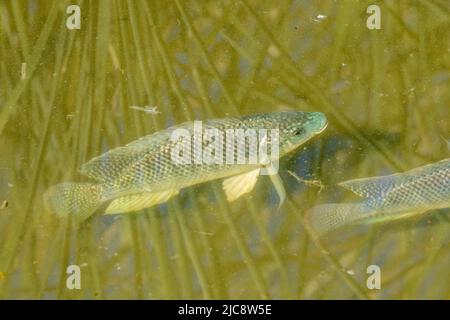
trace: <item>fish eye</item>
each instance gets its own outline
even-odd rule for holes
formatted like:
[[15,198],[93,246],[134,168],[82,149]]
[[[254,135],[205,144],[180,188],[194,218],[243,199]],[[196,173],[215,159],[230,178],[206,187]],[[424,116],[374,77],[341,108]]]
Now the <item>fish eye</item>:
[[301,128],[296,128],[293,132],[294,135],[298,136],[302,134],[303,134],[304,130]]

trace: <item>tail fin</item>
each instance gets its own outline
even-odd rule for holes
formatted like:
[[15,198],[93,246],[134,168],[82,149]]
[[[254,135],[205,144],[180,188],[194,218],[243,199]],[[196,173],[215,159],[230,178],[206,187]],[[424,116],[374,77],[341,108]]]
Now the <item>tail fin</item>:
[[333,203],[315,206],[306,213],[306,222],[320,235],[321,235],[338,228],[356,221],[366,216],[368,213],[366,206],[362,203],[345,203],[341,204]]
[[92,215],[101,203],[102,185],[91,183],[84,183],[64,182],[51,187],[44,193],[44,203],[49,210],[62,217],[73,215],[77,221],[81,221]]

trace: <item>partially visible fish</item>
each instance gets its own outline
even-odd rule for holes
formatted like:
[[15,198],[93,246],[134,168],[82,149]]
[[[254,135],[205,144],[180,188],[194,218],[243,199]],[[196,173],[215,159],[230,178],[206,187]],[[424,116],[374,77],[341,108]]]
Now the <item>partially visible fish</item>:
[[[95,183],[64,182],[49,188],[44,195],[45,203],[50,210],[61,216],[73,215],[81,221],[98,211],[108,214],[122,213],[135,211],[162,203],[179,193],[180,189],[215,179],[226,178],[222,183],[228,200],[232,201],[252,190],[263,167],[260,163],[254,164],[229,164],[227,154],[223,151],[222,160],[227,159],[219,164],[215,163],[208,164],[192,162],[184,164],[175,163],[171,157],[171,151],[176,143],[171,139],[175,129],[181,129],[195,139],[195,126],[191,121],[141,138],[126,145],[109,151],[91,160],[82,166],[81,173],[95,180]],[[236,118],[217,119],[204,121],[203,128],[217,129],[221,132],[236,129],[262,129],[266,130],[277,129],[279,133],[279,157],[289,153],[326,128],[327,122],[325,115],[319,112],[277,112],[252,115]],[[270,175],[282,201],[284,197],[284,191],[278,175]],[[192,149],[192,158],[203,151],[194,143]],[[205,131],[199,132],[203,139]]]
[[425,212],[430,210],[450,207],[450,159],[445,159],[438,162],[410,170],[406,172],[383,176],[351,180],[337,184],[350,190],[366,200],[354,203],[332,203],[315,206],[306,213],[306,222],[320,235],[346,225],[358,222],[368,222],[389,221]]

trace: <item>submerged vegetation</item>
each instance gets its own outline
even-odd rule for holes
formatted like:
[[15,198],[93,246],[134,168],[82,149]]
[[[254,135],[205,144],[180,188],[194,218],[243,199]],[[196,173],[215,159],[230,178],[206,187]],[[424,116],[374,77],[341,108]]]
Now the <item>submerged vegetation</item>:
[[[310,208],[323,203],[351,202],[356,199],[336,186],[339,181],[401,172],[449,157],[441,137],[450,138],[450,7],[446,1],[250,1],[128,1],[122,0],[76,1],[81,10],[81,29],[68,30],[66,9],[73,1],[6,1],[0,1],[0,298],[131,298],[154,299],[181,298],[280,298],[291,299],[318,298],[450,298],[449,269],[450,258],[448,209],[436,210],[420,216],[388,223],[353,226],[333,232],[319,241],[304,225],[303,215]],[[324,112],[330,123],[323,135],[280,162],[280,173],[288,196],[280,208],[269,178],[261,177],[253,192],[229,204],[218,180],[187,188],[166,203],[133,214],[94,216],[80,226],[71,219],[61,219],[45,209],[42,196],[47,188],[62,181],[85,181],[78,168],[92,157],[180,122],[285,110]],[[381,9],[381,29],[369,30],[366,25],[368,5],[376,3]],[[369,290],[366,285],[367,267],[375,264],[381,268],[381,289]],[[69,290],[66,286],[68,265],[81,267],[81,289]]]

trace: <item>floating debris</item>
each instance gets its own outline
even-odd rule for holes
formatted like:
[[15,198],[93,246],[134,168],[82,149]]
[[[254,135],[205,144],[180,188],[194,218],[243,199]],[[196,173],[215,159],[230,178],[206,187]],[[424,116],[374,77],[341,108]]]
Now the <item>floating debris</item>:
[[130,109],[132,109],[144,112],[148,114],[160,114],[161,112],[159,111],[157,106],[150,106],[146,105],[148,106],[142,106],[144,107],[138,106],[129,106]]
[[70,120],[74,118],[76,114],[73,112],[72,112],[68,114],[67,113],[66,118],[68,120]]
[[315,16],[312,20],[316,22],[320,22],[326,19],[327,17],[328,16],[321,14],[319,14]]
[[208,236],[213,236],[214,234],[214,233],[202,231],[195,231],[196,233]]
[[5,209],[7,208],[9,204],[7,200],[4,200],[0,205],[0,210]]
[[312,186],[320,188],[319,189],[318,193],[320,193],[325,187],[321,181],[312,179],[313,180],[305,179],[304,179],[300,177],[295,173],[292,171],[288,170],[287,172],[292,176],[299,182],[303,183],[308,186]]
[[27,71],[27,63],[23,62],[21,65],[21,80],[25,80],[26,79]]

